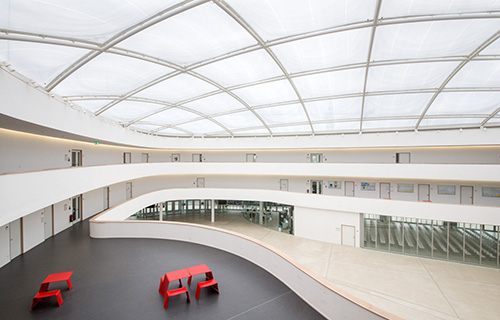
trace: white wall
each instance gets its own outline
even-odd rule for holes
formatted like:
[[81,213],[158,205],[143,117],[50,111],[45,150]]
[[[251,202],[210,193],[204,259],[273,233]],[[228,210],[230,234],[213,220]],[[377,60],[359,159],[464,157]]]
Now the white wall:
[[171,156],[175,153],[180,154],[181,162],[192,162],[192,153],[202,153],[206,162],[246,162],[246,153],[257,153],[257,162],[292,163],[305,163],[310,162],[309,153],[323,153],[325,162],[330,163],[395,163],[395,153],[400,152],[411,152],[411,163],[455,163],[496,164],[500,163],[500,146],[486,146],[414,148],[378,148],[303,150],[204,150],[179,151],[110,146],[102,144],[96,145],[92,143],[46,137],[37,135],[22,133],[15,131],[0,129],[0,173],[9,172],[70,167],[71,149],[82,150],[83,157],[82,161],[84,166],[123,163],[123,152],[130,152],[132,157],[132,163],[140,163],[142,153],[148,153],[150,157],[150,162],[171,162]]
[[358,213],[333,210],[326,210],[303,207],[296,206],[294,209],[294,234],[301,237],[336,244],[342,244],[341,231],[342,225],[349,225],[355,227],[355,234],[356,238],[355,243],[358,248],[360,245],[360,216]]
[[72,224],[69,219],[69,218],[72,213],[71,209],[70,209],[72,204],[70,199],[66,199],[54,204],[54,235],[70,227]]
[[82,216],[84,220],[104,210],[104,194],[102,188],[99,188],[92,191],[83,194],[82,200],[83,204],[83,209]]
[[43,209],[23,217],[22,223],[23,235],[23,252],[26,252],[44,241],[44,228],[43,219],[42,215]]
[[[497,186],[500,179],[500,172],[497,165],[463,165],[417,164],[322,164],[300,163],[291,164],[285,163],[153,163],[151,164],[136,164],[84,167],[0,175],[0,189],[4,190],[0,195],[0,224],[4,224],[37,210],[62,201],[83,193],[87,193],[105,186],[110,186],[110,205],[113,206],[125,200],[125,183],[132,181],[134,196],[150,191],[167,187],[176,188],[181,187],[188,188],[193,187],[197,177],[205,177],[207,187],[266,189],[279,190],[279,179],[295,176],[290,182],[290,191],[306,192],[308,180],[313,178],[326,181],[333,179],[342,181],[353,180],[357,182],[357,196],[361,193],[366,197],[378,198],[378,184],[375,191],[361,191],[359,186],[361,181],[375,181],[385,176],[382,181],[394,183],[393,199],[416,200],[416,193],[407,194],[397,192],[397,183],[407,181],[415,184],[428,182],[437,183],[474,185],[477,189],[476,204],[500,206],[500,198],[483,198],[480,194],[480,186]],[[454,196],[440,196],[440,201],[459,204],[459,193]],[[19,207],[19,199],[23,199],[27,193],[31,199]],[[102,195],[97,190],[95,203],[102,202]],[[62,230],[67,226],[65,221],[63,225],[56,225],[55,231]],[[56,217],[62,215],[60,205],[55,210]],[[436,200],[431,196],[432,202]]]
[[0,267],[1,267],[10,262],[10,245],[9,224],[7,224],[0,227]]

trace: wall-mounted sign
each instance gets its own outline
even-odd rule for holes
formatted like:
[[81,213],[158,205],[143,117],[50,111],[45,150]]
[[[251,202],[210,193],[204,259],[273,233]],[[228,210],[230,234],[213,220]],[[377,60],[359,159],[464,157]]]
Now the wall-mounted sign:
[[375,191],[376,185],[375,183],[365,182],[361,182],[361,190],[374,191]]
[[455,195],[456,193],[456,188],[455,186],[447,185],[438,185],[438,194],[449,195]]
[[398,184],[397,187],[398,192],[409,193],[413,193],[414,191],[414,184]]
[[329,181],[328,183],[328,187],[334,189],[341,189],[342,184],[341,181]]

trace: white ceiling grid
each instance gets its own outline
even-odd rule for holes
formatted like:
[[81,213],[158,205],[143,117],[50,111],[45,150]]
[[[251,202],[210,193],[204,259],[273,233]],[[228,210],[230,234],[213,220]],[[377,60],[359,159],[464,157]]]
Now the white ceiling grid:
[[96,116],[110,119],[123,126],[148,134],[185,137],[278,136],[374,132],[498,126],[500,121],[500,0],[414,0],[307,0],[129,0],[125,2],[109,0],[67,1],[0,0],[0,59],[37,85],[85,109]]

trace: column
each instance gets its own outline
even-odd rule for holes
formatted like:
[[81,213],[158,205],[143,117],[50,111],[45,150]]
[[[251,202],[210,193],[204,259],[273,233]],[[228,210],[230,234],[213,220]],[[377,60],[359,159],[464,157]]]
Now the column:
[[159,221],[163,221],[164,204],[164,202],[160,202],[159,207]]
[[259,224],[262,225],[263,223],[264,212],[263,211],[263,203],[261,200],[259,203]]
[[211,222],[214,223],[215,221],[215,200],[213,199],[211,199]]

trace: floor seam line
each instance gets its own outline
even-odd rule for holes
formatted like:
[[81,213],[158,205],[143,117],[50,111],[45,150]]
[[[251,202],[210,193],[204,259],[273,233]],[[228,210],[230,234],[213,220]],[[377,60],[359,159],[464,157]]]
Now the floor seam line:
[[461,318],[460,317],[451,303],[448,298],[444,293],[439,285],[436,281],[432,274],[430,272],[425,264],[422,260],[423,259],[419,259],[425,269],[429,275],[432,280],[435,284],[443,296],[445,300],[446,300],[453,311],[457,317],[457,318]]
[[271,302],[282,297],[283,296],[293,292],[290,290],[278,296],[273,298],[274,299],[269,300],[251,308],[244,311],[239,314],[238,314],[227,319],[228,320],[235,319],[235,318],[240,316],[253,310]]
[[[347,282],[337,281],[337,284],[355,289],[363,292],[391,302],[400,305],[405,306],[411,309],[416,309],[413,307],[407,306],[403,303],[399,303],[398,301],[392,300],[393,296],[384,293],[379,291],[366,288],[357,286]],[[445,315],[454,317],[458,319],[461,319],[456,313],[452,307],[452,311],[456,314],[455,315],[449,314],[445,312],[413,302],[408,301],[400,299],[402,301],[422,308],[417,310],[424,313],[431,314],[427,310]]]
[[326,278],[324,279],[327,279],[329,272],[331,261],[333,250],[333,246],[334,245],[330,244],[330,250],[329,259],[328,257],[326,272],[324,277]]

